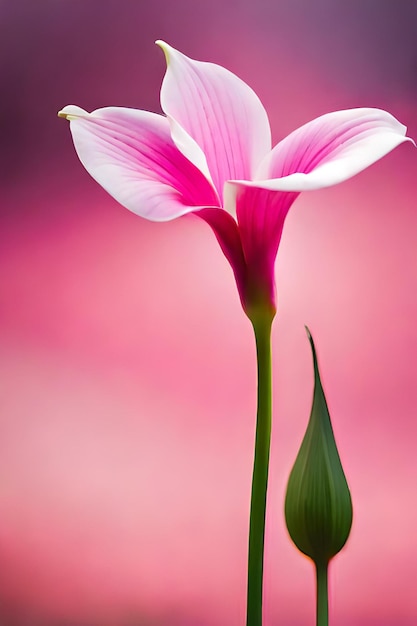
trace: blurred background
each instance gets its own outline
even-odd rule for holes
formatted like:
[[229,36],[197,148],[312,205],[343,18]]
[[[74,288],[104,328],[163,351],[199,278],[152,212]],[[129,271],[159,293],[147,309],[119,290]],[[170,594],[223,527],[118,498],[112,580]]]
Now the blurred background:
[[[255,88],[269,113],[275,142],[315,116],[338,109],[368,105],[387,109],[409,127],[409,134],[417,139],[417,3],[376,0],[36,0],[0,0],[1,149],[0,304],[0,619],[2,626],[236,626],[244,624],[248,515],[255,420],[255,351],[250,325],[241,310],[232,273],[208,226],[192,216],[163,224],[147,223],[116,204],[86,173],[76,157],[67,123],[55,116],[64,105],[77,104],[88,110],[108,105],[120,105],[160,112],[159,91],[165,68],[163,54],[153,43],[160,37],[191,57],[223,64]],[[314,569],[289,542],[283,519],[284,487],[308,421],[313,385],[312,362],[303,324],[308,324],[314,336],[337,441],[354,500],[355,516],[350,542],[331,567],[331,615],[337,626],[411,626],[417,623],[417,416],[417,206],[417,152],[407,143],[352,180],[333,188],[300,196],[288,216],[276,266],[279,310],[274,328],[274,418],[266,545],[265,626],[300,626],[314,622]]]

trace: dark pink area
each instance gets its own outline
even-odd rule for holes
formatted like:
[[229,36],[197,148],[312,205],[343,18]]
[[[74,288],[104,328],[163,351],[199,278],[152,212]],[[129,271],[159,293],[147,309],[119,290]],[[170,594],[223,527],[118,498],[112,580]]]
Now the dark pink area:
[[[117,206],[85,173],[74,154],[67,125],[54,115],[71,101],[89,110],[110,104],[156,110],[165,61],[152,41],[161,37],[195,58],[219,62],[238,74],[256,90],[269,112],[275,140],[323,112],[353,106],[384,107],[409,126],[409,135],[417,137],[414,27],[417,17],[414,3],[305,1],[212,3],[43,0],[0,4],[2,94],[0,276],[0,621],[8,626],[138,626],[237,626],[244,623],[246,550],[255,407],[255,360],[251,329],[242,312],[232,273],[209,227],[193,216],[162,225],[146,222]],[[304,324],[313,332],[336,436],[354,500],[355,518],[351,539],[332,567],[332,617],[338,626],[412,626],[417,622],[416,455],[417,359],[416,152],[406,144],[358,177],[337,187],[300,196],[288,214],[277,260],[278,313],[274,329],[274,423],[266,550],[265,626],[313,623],[313,571],[287,539],[282,512],[285,483],[306,426],[312,393],[312,366]]]

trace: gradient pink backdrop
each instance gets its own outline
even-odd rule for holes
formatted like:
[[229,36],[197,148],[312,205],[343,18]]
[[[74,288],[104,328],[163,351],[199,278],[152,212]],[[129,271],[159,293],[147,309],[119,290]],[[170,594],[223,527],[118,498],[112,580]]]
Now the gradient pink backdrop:
[[[120,207],[89,178],[75,156],[67,124],[56,118],[56,111],[70,102],[91,109],[109,104],[157,110],[165,59],[153,42],[160,37],[195,58],[217,62],[234,71],[257,91],[269,112],[275,140],[317,115],[340,108],[369,105],[388,109],[409,127],[409,134],[417,139],[417,4],[374,0],[244,0],[199,2],[190,0],[0,0],[1,143],[0,352],[0,618],[1,626],[236,626],[244,624],[246,550],[255,407],[255,356],[250,326],[242,312],[230,269],[207,225],[192,216],[165,224],[149,224]],[[417,377],[417,209],[417,152],[406,144],[354,179],[337,187],[300,196],[288,217],[276,267],[279,307],[273,335],[275,404],[266,548],[265,626],[313,624],[313,569],[288,540],[283,519],[284,486],[308,420],[312,389],[312,363],[303,326],[307,322],[314,335],[337,440],[354,499],[356,517],[348,547],[335,561],[331,573],[332,616],[334,626],[411,626],[417,623]]]

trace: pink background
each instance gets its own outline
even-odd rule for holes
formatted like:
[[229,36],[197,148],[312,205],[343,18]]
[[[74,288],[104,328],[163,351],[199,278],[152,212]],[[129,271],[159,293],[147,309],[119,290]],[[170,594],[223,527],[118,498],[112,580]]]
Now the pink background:
[[[56,111],[71,102],[90,110],[104,105],[124,105],[156,111],[165,60],[153,41],[160,37],[196,59],[216,61],[235,72],[256,90],[269,112],[275,141],[317,115],[340,108],[374,106],[387,109],[409,127],[409,134],[417,139],[417,4],[372,0],[212,0],[206,3],[189,0],[0,0],[0,70],[1,74],[0,387],[0,619],[2,626],[236,626],[244,624],[247,528],[255,410],[255,360],[251,329],[241,309],[231,272],[208,226],[192,216],[164,224],[149,224],[120,207],[91,180],[75,157],[67,123],[56,118]],[[313,568],[289,542],[282,517],[285,483],[307,423],[312,393],[312,362],[303,326],[309,324],[315,339],[336,436],[353,495],[356,516],[348,547],[334,562],[331,572],[331,608],[334,626],[411,626],[417,623],[417,380],[417,271],[416,151],[406,144],[362,174],[341,186],[300,196],[288,217],[276,266],[279,306],[273,337],[275,402],[266,548],[265,626],[313,624]]]

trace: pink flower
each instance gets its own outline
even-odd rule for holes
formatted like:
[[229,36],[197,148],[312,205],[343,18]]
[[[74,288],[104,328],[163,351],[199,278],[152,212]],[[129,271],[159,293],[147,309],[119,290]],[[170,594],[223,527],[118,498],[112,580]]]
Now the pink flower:
[[299,128],[271,149],[271,134],[267,114],[256,94],[243,81],[221,66],[192,60],[163,42],[157,42],[166,54],[167,69],[161,90],[161,104],[165,116],[145,111],[115,107],[102,108],[89,113],[76,106],[68,105],[58,114],[69,119],[75,147],[81,161],[92,177],[121,204],[140,216],[153,221],[166,221],[193,212],[211,226],[233,270],[244,310],[252,319],[259,307],[275,312],[274,264],[286,215],[300,191],[318,189],[339,183],[355,175],[407,140],[405,127],[387,112],[378,109],[364,108],[339,111],[324,115]]

